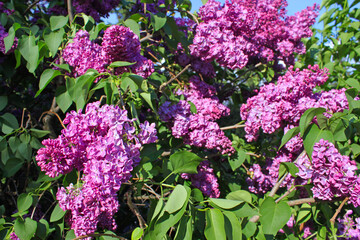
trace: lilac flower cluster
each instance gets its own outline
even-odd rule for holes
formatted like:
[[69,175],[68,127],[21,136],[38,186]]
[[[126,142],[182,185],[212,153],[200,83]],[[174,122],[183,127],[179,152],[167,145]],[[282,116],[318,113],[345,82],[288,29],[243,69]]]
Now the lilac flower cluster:
[[[173,105],[168,101],[163,104],[159,109],[159,114],[162,120],[170,123],[173,136],[177,138],[183,137],[184,143],[198,147],[204,147],[210,149],[216,149],[223,154],[234,152],[231,141],[225,136],[223,132],[215,121],[223,116],[229,115],[229,109],[225,106],[221,104],[215,94],[216,92],[215,88],[203,82],[198,77],[194,76],[190,78],[190,84],[189,89],[177,92],[178,95],[183,94],[186,100],[180,100],[177,104]],[[190,109],[191,107],[188,101],[192,102],[196,106],[197,114],[192,113]]]
[[193,43],[190,47],[191,54],[205,61],[215,60],[222,66],[233,69],[245,67],[249,63],[256,63],[262,61],[282,60],[287,64],[292,64],[294,60],[293,54],[294,52],[302,54],[306,51],[305,47],[301,41],[301,38],[310,37],[312,33],[309,27],[315,23],[315,19],[318,13],[318,7],[314,5],[305,9],[293,16],[289,17],[285,15],[287,3],[286,0],[277,0],[273,1],[263,0],[237,0],[227,1],[222,7],[221,3],[214,0],[209,0],[199,11],[199,16],[203,21],[197,28]]
[[90,16],[94,18],[94,20],[98,22],[100,21],[100,17],[107,17],[109,16],[109,12],[117,6],[120,2],[120,0],[73,0],[73,6],[75,10],[76,13],[83,13]]
[[210,162],[208,161],[204,161],[199,164],[198,169],[197,167],[198,173],[196,174],[190,174],[184,173],[180,176],[184,179],[191,180],[192,184],[192,185],[201,190],[202,193],[207,196],[213,198],[217,198],[220,196],[219,185],[216,177],[214,173],[213,174],[213,170],[210,166]]
[[357,169],[355,161],[351,161],[348,156],[342,156],[331,142],[321,139],[319,142],[314,144],[312,156],[312,163],[306,162],[303,164],[299,164],[299,171],[298,175],[305,180],[311,179],[313,185],[312,190],[314,198],[325,200],[331,200],[335,197],[349,197],[349,202],[353,204],[357,208],[360,204],[360,178],[354,173]]
[[352,210],[348,210],[344,216],[343,219],[338,219],[338,239],[346,239],[355,240],[360,239],[360,218],[356,218],[355,221],[355,223],[351,216],[351,215],[353,212]]
[[141,48],[139,38],[128,28],[123,26],[113,25],[105,30],[102,44],[100,45],[90,41],[88,32],[81,30],[77,32],[73,42],[69,43],[63,51],[63,57],[64,61],[74,68],[72,73],[76,77],[85,73],[88,69],[93,68],[100,72],[105,72],[108,65],[115,61],[137,62],[135,64],[128,67],[122,67],[114,69],[117,75],[130,70],[136,74],[146,78],[154,71],[152,61],[147,59],[140,54]]
[[313,93],[313,88],[326,82],[328,78],[327,71],[319,69],[317,64],[301,71],[299,69],[293,70],[293,67],[290,67],[288,72],[283,76],[279,77],[277,84],[271,83],[262,87],[257,95],[248,99],[246,104],[241,105],[241,118],[246,121],[245,125],[246,137],[248,141],[253,141],[257,139],[261,127],[263,132],[269,134],[274,133],[277,129],[286,127],[288,124],[297,126],[301,116],[307,109],[319,106],[323,107],[327,106],[328,110],[332,112],[337,111],[341,111],[347,107],[347,101],[343,90],[332,90],[330,94],[336,93],[343,96],[335,98],[328,94],[321,96]]
[[47,139],[42,142],[45,147],[38,150],[37,163],[46,174],[52,177],[68,173],[74,169],[82,172],[82,184],[78,183],[58,190],[57,197],[60,207],[65,211],[70,209],[69,223],[77,236],[93,233],[98,227],[114,229],[116,227],[113,217],[118,208],[117,192],[120,188],[121,184],[129,179],[134,166],[140,162],[140,149],[143,144],[152,143],[157,139],[156,134],[155,124],[140,124],[140,130],[137,134],[133,120],[127,117],[127,111],[115,106],[105,105],[101,107],[99,101],[87,105],[85,113],[72,111],[64,120],[64,124],[67,124],[67,128],[62,130],[61,135],[56,139]]

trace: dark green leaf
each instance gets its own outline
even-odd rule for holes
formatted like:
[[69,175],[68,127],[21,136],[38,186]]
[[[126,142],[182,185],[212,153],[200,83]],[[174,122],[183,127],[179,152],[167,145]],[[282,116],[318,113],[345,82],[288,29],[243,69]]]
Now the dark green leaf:
[[187,191],[186,191],[185,187],[179,184],[179,185],[176,186],[170,195],[168,200],[165,206],[164,210],[170,213],[173,213],[177,211],[181,208],[182,208],[187,199],[186,200],[187,195]]
[[245,151],[241,149],[237,153],[237,158],[229,158],[229,161],[228,159],[231,169],[234,171],[240,167],[248,157],[248,156]]
[[8,102],[8,100],[7,96],[0,96],[0,111],[2,111],[6,106]]
[[43,130],[32,128],[30,130],[30,134],[35,137],[40,138],[44,137],[50,133],[49,131]]
[[243,201],[250,203],[252,202],[252,198],[250,193],[248,191],[242,190],[236,190],[238,191],[230,192],[226,197],[226,199],[234,200]]
[[200,163],[202,160],[200,157],[193,153],[186,151],[181,151],[175,153],[170,156],[170,162],[172,166],[174,174],[175,173],[193,173],[191,174],[197,173],[197,168]]
[[282,138],[281,143],[278,149],[279,150],[291,139],[299,133],[300,131],[299,127],[295,127],[290,129],[286,132]]
[[24,222],[22,219],[18,218],[15,222],[14,226],[15,234],[22,240],[29,240],[34,236],[37,229],[37,222],[29,218],[26,218]]
[[225,211],[223,213],[225,217],[225,228],[227,239],[232,240],[242,240],[242,228],[239,220],[234,213]]
[[3,39],[5,46],[5,53],[9,51],[13,45],[14,43],[15,36],[15,32],[20,28],[21,28],[21,25],[19,23],[15,22],[11,28],[9,29],[8,36],[7,36]]
[[303,136],[305,132],[305,131],[310,123],[311,123],[315,116],[326,111],[325,110],[324,108],[311,108],[307,110],[306,110],[302,116],[301,116],[300,120],[299,125],[301,136]]
[[19,212],[24,212],[30,208],[33,202],[33,197],[28,194],[24,193],[23,193],[18,197],[17,202],[17,207]]
[[50,222],[55,222],[59,220],[64,217],[64,216],[66,213],[66,211],[63,211],[60,207],[58,203],[53,210],[50,217]]
[[5,134],[9,134],[13,131],[19,128],[18,122],[16,118],[13,114],[7,113],[3,114],[5,115],[0,116],[0,121],[2,124],[2,132]]
[[57,31],[53,32],[49,32],[51,33],[45,35],[44,38],[45,42],[49,49],[51,53],[52,57],[55,57],[57,52],[60,45],[63,40],[63,36],[65,32],[63,28],[62,28]]
[[224,216],[220,210],[216,209],[209,209],[206,213],[206,226],[204,232],[204,234],[207,240],[226,240],[226,235],[224,221]]
[[66,87],[64,86],[59,86],[56,90],[55,97],[56,95],[56,101],[62,111],[65,113],[72,104],[72,99],[68,92],[67,90],[66,92]]
[[161,12],[160,12],[156,14],[154,14],[150,13],[151,17],[151,21],[153,26],[155,30],[156,31],[157,31],[163,27],[166,23],[167,19],[165,14]]
[[61,72],[57,70],[51,69],[46,69],[42,74],[40,78],[39,87],[39,89],[35,96],[36,98],[45,88],[52,80],[53,79],[57,76],[61,75]]
[[49,232],[49,226],[48,222],[44,219],[41,219],[41,220],[37,222],[37,226],[36,235],[37,237],[43,240],[47,239],[47,236]]
[[275,203],[274,199],[270,198],[266,198],[263,202],[260,208],[260,215],[261,213],[260,220],[263,228],[263,232],[266,234],[274,235],[275,236],[280,229],[287,223],[290,218],[291,214],[291,210],[288,204],[284,202]]
[[298,167],[293,163],[289,162],[281,162],[280,164],[284,166],[286,168],[287,172],[291,174],[293,177],[297,177],[296,173],[300,172],[299,171]]
[[50,19],[50,23],[51,31],[54,31],[63,27],[67,24],[68,20],[68,16],[51,16]]
[[35,37],[33,36],[29,36],[23,35],[19,40],[17,49],[19,50],[21,54],[27,62],[27,67],[29,71],[29,72],[33,73],[37,67],[38,63],[39,55],[39,49],[38,45],[35,44]]
[[192,218],[188,216],[183,216],[180,221],[174,240],[191,240],[193,231]]

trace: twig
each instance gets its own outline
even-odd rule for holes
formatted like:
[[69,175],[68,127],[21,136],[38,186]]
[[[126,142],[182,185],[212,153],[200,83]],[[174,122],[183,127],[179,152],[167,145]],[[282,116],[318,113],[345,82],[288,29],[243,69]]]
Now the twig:
[[24,118],[24,113],[25,115],[26,108],[23,108],[22,116],[21,120],[21,124],[20,127],[23,128]]
[[115,238],[123,240],[127,240],[126,238],[119,236],[117,236],[113,234],[104,234],[98,233],[100,234],[93,233],[95,234],[89,234],[80,236],[73,239],[73,240],[77,240],[86,238],[91,237],[97,237],[106,236]]
[[147,225],[145,221],[141,215],[136,205],[135,206],[131,199],[131,195],[130,192],[132,191],[131,188],[125,194],[125,196],[127,200],[127,204],[130,209],[137,218],[139,223],[140,228],[144,229]]
[[246,126],[245,124],[235,124],[235,125],[223,127],[219,129],[223,131],[226,130],[234,129],[238,128],[242,128]]
[[185,68],[184,66],[184,70],[183,68],[177,75],[172,77],[168,82],[161,84],[160,88],[159,89],[160,92],[162,92],[162,89],[176,79],[188,69],[191,65],[192,64],[188,64]]
[[195,15],[193,14],[189,11],[186,12],[190,15],[191,15],[194,20],[197,24],[198,26],[199,24],[199,22]]
[[73,21],[72,5],[72,1],[71,0],[67,0],[67,9],[70,23],[74,22]]
[[32,8],[42,0],[37,0],[30,5],[28,7],[24,12],[23,14],[25,14]]
[[[161,63],[161,61],[153,54],[149,51],[147,51],[148,54],[158,62]],[[167,69],[172,77],[175,77],[175,74],[170,71],[171,70],[167,67],[165,66],[164,65],[165,69]],[[180,81],[176,78],[176,79],[180,85]]]
[[294,206],[299,205],[305,203],[313,203],[317,202],[317,200],[313,198],[301,198],[303,199],[298,199],[289,201],[286,203],[290,206]]
[[262,156],[254,153],[248,152],[244,153],[247,155],[254,156],[258,158],[262,157]]
[[141,42],[145,41],[151,38],[153,35],[148,33],[145,37],[141,38],[140,41]]
[[337,208],[335,213],[331,219],[330,220],[331,224],[333,225],[335,222],[337,216],[340,212],[345,203],[349,200],[349,197],[346,197],[342,202],[338,208]]
[[288,190],[281,196],[275,201],[277,203],[281,201],[281,200],[287,196],[297,188],[295,187],[293,188],[292,188]]

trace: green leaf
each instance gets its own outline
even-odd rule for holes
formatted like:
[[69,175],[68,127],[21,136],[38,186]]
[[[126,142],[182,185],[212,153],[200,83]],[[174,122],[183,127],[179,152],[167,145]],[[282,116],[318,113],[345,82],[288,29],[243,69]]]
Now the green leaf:
[[257,228],[256,223],[250,222],[251,221],[247,222],[244,226],[243,224],[242,231],[246,238],[247,239],[251,237],[255,234]]
[[178,229],[175,236],[174,240],[190,240],[192,239],[193,231],[193,225],[191,220],[192,220],[191,216],[183,216],[180,221],[179,226],[178,224]]
[[139,24],[134,20],[132,19],[128,19],[123,23],[129,28],[140,38],[140,28]]
[[231,169],[234,171],[240,167],[248,157],[248,156],[244,150],[242,149],[240,149],[237,153],[237,158],[229,158],[228,162],[229,162]]
[[24,160],[17,158],[9,158],[7,161],[3,170],[3,173],[4,177],[11,177],[17,173],[21,168],[23,166]]
[[204,234],[207,240],[226,240],[226,235],[224,221],[224,217],[221,211],[217,209],[210,209],[206,211],[206,224],[204,232]]
[[165,14],[161,12],[160,12],[156,14],[154,14],[150,13],[151,17],[151,21],[153,26],[154,26],[155,31],[157,31],[161,29],[166,23],[167,19]]
[[230,192],[226,197],[226,199],[233,200],[244,201],[250,203],[252,202],[252,198],[250,193],[248,191],[242,190],[236,190],[238,191]]
[[65,216],[66,212],[67,211],[63,211],[60,207],[58,203],[53,210],[50,217],[50,222],[55,222],[59,220]]
[[19,23],[15,22],[11,28],[9,29],[8,36],[5,37],[3,41],[4,41],[5,47],[5,53],[6,53],[10,50],[14,43],[15,35],[16,31],[20,28],[21,28],[21,25]]
[[131,92],[136,92],[138,89],[138,85],[129,77],[125,77],[124,79],[123,77],[121,84],[121,88],[123,91],[127,91],[128,87],[129,88]]
[[143,229],[142,229],[139,227],[138,227],[134,229],[131,236],[131,240],[138,240],[142,237],[143,233]]
[[44,38],[45,42],[49,49],[51,53],[52,57],[55,57],[59,47],[61,44],[63,40],[63,37],[65,32],[63,28],[62,28],[57,31],[53,32],[51,32],[48,34],[44,35]]
[[353,78],[350,78],[346,80],[346,83],[351,87],[356,88],[357,91],[360,91],[360,84],[358,80]]
[[333,143],[334,143],[334,137],[332,133],[328,130],[320,130],[316,124],[311,124],[309,128],[306,131],[303,138],[304,147],[307,154],[310,159],[312,158],[313,147],[315,143],[319,142],[321,138],[322,139],[327,140]]
[[50,133],[49,131],[43,130],[32,128],[30,130],[30,134],[35,137],[40,138],[44,137]]
[[201,0],[203,5],[205,5],[208,1],[209,0]]
[[33,73],[37,67],[38,63],[39,55],[39,49],[38,45],[35,44],[35,37],[33,36],[29,36],[23,35],[19,40],[17,49],[19,50],[21,54],[27,62],[27,67],[29,71],[29,72]]
[[242,228],[239,220],[234,213],[225,211],[223,213],[225,217],[225,222],[224,220],[225,226],[225,228],[227,239],[232,240],[242,240]]
[[224,209],[231,209],[239,205],[245,201],[241,200],[232,200],[228,199],[214,198],[209,198],[210,205],[211,204],[217,206]]
[[56,101],[61,110],[65,113],[67,110],[72,104],[72,102],[73,102],[71,97],[66,89],[66,87],[64,86],[59,86],[56,90],[55,95]]
[[299,125],[301,136],[304,136],[305,130],[306,130],[308,126],[314,118],[317,115],[326,111],[324,108],[311,108],[307,110],[306,110],[302,116],[301,116],[300,120]]
[[6,106],[8,102],[8,100],[7,96],[0,96],[0,111],[2,111]]
[[19,128],[18,122],[16,118],[13,114],[7,113],[3,114],[5,115],[0,116],[0,121],[2,124],[2,132],[5,134],[9,134],[13,131]]
[[37,97],[45,88],[52,80],[53,79],[57,76],[61,75],[61,72],[58,70],[50,69],[46,69],[42,74],[40,78],[39,87],[39,89],[36,94],[35,97]]
[[354,34],[353,32],[341,32],[339,38],[340,36],[341,41],[342,40],[341,44],[343,44],[347,43],[350,39],[351,38],[355,35]]
[[26,218],[24,222],[22,219],[18,218],[15,222],[14,226],[15,234],[22,240],[29,240],[34,236],[37,229],[37,222],[29,218]]
[[65,239],[66,240],[72,240],[76,238],[76,237],[75,233],[73,229],[71,229],[71,230],[67,232]]
[[70,73],[71,72],[69,64],[58,64],[54,63],[51,65],[55,65],[54,66],[64,70]]
[[175,153],[170,156],[170,162],[174,173],[188,173],[193,174],[197,173],[197,168],[200,163],[202,160],[200,157],[195,154],[191,152],[185,151],[181,151]]
[[190,101],[187,102],[190,104],[190,109],[191,113],[196,114],[197,113],[197,109],[195,105],[195,104]]
[[279,202],[277,205],[274,200],[275,199],[270,198],[266,198],[261,205],[260,210],[261,217],[260,218],[260,222],[262,225],[264,234],[270,234],[275,236],[280,229],[287,223],[290,218],[291,214],[291,209],[288,204],[284,202]]
[[54,31],[63,27],[68,23],[68,16],[51,16],[50,19],[50,23],[51,31]]
[[144,93],[140,93],[140,96],[148,103],[152,110],[155,110],[152,102],[151,93],[142,92]]
[[303,203],[299,211],[298,212],[296,220],[296,223],[301,224],[302,222],[306,222],[308,217],[310,217],[311,213],[311,205],[307,204],[309,203]]
[[17,202],[17,207],[19,212],[24,212],[30,208],[33,202],[33,197],[25,193],[23,193],[18,197]]
[[291,139],[297,135],[300,131],[299,127],[295,127],[290,129],[286,132],[282,138],[281,143],[278,149],[279,150]]
[[48,222],[44,219],[39,219],[41,220],[37,222],[37,226],[36,235],[38,238],[43,240],[47,239],[47,236],[49,232],[49,226]]
[[280,164],[284,166],[286,168],[287,172],[289,172],[293,177],[297,177],[296,173],[300,172],[299,171],[298,167],[293,163],[289,162],[281,162]]
[[179,184],[179,185],[176,186],[173,191],[170,195],[168,200],[165,206],[164,210],[170,213],[173,213],[177,211],[181,208],[182,208],[187,199],[186,200],[187,195],[187,191],[186,191],[185,187]]
[[108,66],[112,68],[116,67],[119,67],[130,66],[135,64],[135,61],[134,63],[123,61],[116,61],[112,63]]

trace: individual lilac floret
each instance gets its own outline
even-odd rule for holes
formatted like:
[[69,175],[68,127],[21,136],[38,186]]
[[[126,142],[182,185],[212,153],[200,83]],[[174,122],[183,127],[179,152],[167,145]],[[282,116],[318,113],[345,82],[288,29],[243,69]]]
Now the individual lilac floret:
[[213,170],[210,166],[210,162],[208,161],[204,161],[199,164],[199,165],[197,169],[198,173],[196,174],[189,174],[185,173],[181,174],[181,177],[185,179],[190,179],[192,183],[193,186],[201,190],[203,194],[209,197],[213,198],[217,198],[220,196],[219,185],[216,177],[213,171]]
[[157,138],[155,124],[144,123],[139,125],[140,131],[136,130],[134,120],[127,117],[127,111],[115,106],[105,105],[101,107],[99,102],[88,104],[85,113],[73,111],[67,114],[63,122],[68,126],[62,130],[61,135],[56,139],[48,139],[43,141],[45,148],[39,149],[36,159],[38,164],[45,173],[52,177],[67,173],[75,169],[83,173],[81,178],[82,184],[76,185],[71,185],[66,188],[60,188],[57,194],[60,207],[65,211],[70,210],[69,223],[77,236],[94,233],[98,227],[112,229],[116,227],[113,217],[118,208],[117,192],[120,188],[121,184],[130,179],[132,170],[140,161],[140,149],[142,145],[155,142]]
[[113,62],[118,61],[124,61],[136,63],[128,67],[120,67],[115,69],[115,74],[118,75],[124,72],[130,71],[145,78],[149,77],[154,70],[152,61],[147,59],[140,54],[141,48],[139,38],[128,28],[123,26],[113,25],[105,30],[104,33],[102,45],[90,41],[88,32],[81,30],[77,32],[75,37],[71,43],[69,43],[63,51],[63,60],[74,68],[72,74],[75,77],[82,75],[90,68],[96,69],[100,73],[107,71],[107,66]]
[[313,95],[313,88],[322,84],[325,83],[328,78],[327,71],[319,69],[320,68],[316,65],[300,71],[299,69],[293,70],[293,67],[290,67],[288,72],[278,80],[277,84],[271,83],[262,87],[257,95],[248,99],[246,104],[241,105],[241,118],[246,121],[245,125],[246,137],[248,141],[254,141],[258,137],[260,128],[262,128],[263,132],[269,134],[274,133],[277,129],[282,128],[289,124],[296,126],[302,114],[309,108],[318,106],[317,101],[317,95]]
[[318,13],[318,6],[309,7],[290,17],[285,15],[286,11],[287,1],[283,0],[270,1],[266,0],[236,0],[228,1],[223,5],[214,0],[209,0],[199,11],[199,17],[203,20],[196,29],[196,34],[194,38],[193,44],[189,46],[192,55],[199,57],[204,61],[210,61],[215,60],[222,66],[234,69],[240,69],[244,67],[248,64],[255,64],[259,62],[277,61],[281,60],[287,64],[293,64],[294,60],[293,52],[303,54],[306,48],[300,39],[312,36],[312,32],[310,26],[315,23],[315,19]]
[[[162,120],[169,123],[174,137],[179,138],[183,137],[184,143],[198,147],[204,147],[210,149],[216,149],[223,154],[234,152],[231,141],[228,139],[215,121],[224,116],[229,115],[229,109],[225,106],[221,104],[215,94],[216,92],[215,88],[203,82],[197,77],[193,76],[190,80],[190,84],[189,88],[182,91],[178,91],[177,94],[183,94],[186,100],[180,100],[177,104],[173,105],[169,102],[165,102],[159,109],[159,114]],[[188,101],[192,102],[196,106],[197,113],[195,114],[191,112],[191,107]]]
[[353,212],[352,210],[348,210],[344,216],[343,219],[338,219],[338,229],[337,236],[338,234],[338,239],[346,239],[355,240],[360,239],[360,218],[356,218],[354,222],[353,218],[351,216]]

